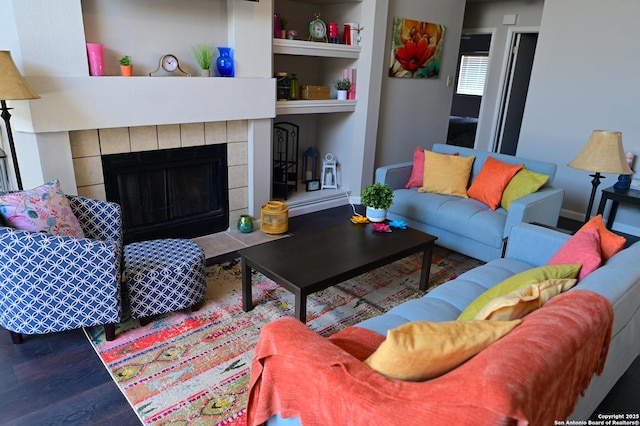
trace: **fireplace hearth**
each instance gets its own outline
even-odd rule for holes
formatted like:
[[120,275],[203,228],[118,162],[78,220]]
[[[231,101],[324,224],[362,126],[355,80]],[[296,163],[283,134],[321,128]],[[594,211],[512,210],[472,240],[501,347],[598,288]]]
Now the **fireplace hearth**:
[[229,226],[227,151],[226,144],[215,144],[202,146],[108,155],[102,156],[102,160],[107,200],[119,203],[122,207],[124,235],[124,243],[160,238],[192,238],[227,230]]

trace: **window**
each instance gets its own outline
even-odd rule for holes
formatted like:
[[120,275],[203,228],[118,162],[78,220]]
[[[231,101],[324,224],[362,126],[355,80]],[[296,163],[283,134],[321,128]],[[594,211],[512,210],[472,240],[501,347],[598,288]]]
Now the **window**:
[[473,55],[462,55],[461,58],[456,94],[482,96],[484,92],[488,63],[488,55],[481,55],[475,54]]

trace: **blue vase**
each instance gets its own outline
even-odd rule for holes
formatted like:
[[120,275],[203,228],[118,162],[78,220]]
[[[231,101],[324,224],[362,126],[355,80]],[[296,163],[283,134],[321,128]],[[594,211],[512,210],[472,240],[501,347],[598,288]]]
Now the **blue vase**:
[[221,77],[234,77],[234,68],[233,59],[231,55],[231,47],[218,47],[219,53],[220,54],[216,61],[216,65],[219,73]]
[[631,175],[619,175],[618,180],[614,185],[614,190],[626,190],[630,189],[631,179]]

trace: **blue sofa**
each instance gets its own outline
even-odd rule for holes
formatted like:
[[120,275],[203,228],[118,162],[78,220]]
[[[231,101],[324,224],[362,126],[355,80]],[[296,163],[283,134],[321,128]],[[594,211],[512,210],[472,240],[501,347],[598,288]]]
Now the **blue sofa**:
[[390,185],[394,190],[394,202],[388,213],[388,219],[405,221],[412,227],[438,237],[437,244],[466,255],[485,261],[495,259],[501,256],[503,249],[503,243],[513,225],[520,222],[537,223],[552,226],[556,225],[559,216],[565,190],[551,186],[556,172],[557,164],[450,145],[436,144],[432,148],[433,152],[450,154],[457,153],[461,156],[476,156],[471,173],[470,184],[476,178],[488,156],[510,164],[522,164],[531,171],[548,175],[549,179],[545,185],[535,193],[520,198],[514,201],[508,211],[500,207],[493,211],[485,204],[474,199],[430,193],[420,193],[417,188],[405,189],[404,187],[411,174],[412,162],[408,162],[381,167],[376,170],[375,181]]
[[[387,331],[410,321],[444,321],[455,320],[468,304],[487,289],[515,274],[546,263],[570,236],[562,232],[530,224],[517,224],[512,228],[504,258],[496,259],[463,274],[455,279],[441,285],[423,297],[402,303],[382,315],[361,322],[356,327],[364,328],[385,336]],[[640,266],[637,261],[640,257],[640,242],[621,251],[577,284],[569,293],[576,291],[580,294],[598,293],[611,303],[614,316],[609,350],[602,374],[593,377],[584,395],[580,397],[569,419],[586,421],[640,353]],[[526,345],[510,345],[513,338],[522,343],[522,333],[516,338],[516,329],[458,368],[470,368],[470,363],[484,363],[484,367],[474,369],[487,375],[486,387],[495,386],[495,374],[507,376],[512,363],[521,363],[528,357],[519,351],[536,351],[541,334],[547,345],[543,353],[532,355],[536,359],[553,359],[565,366],[576,364],[584,354],[585,340],[591,339],[590,330],[578,332],[562,330],[564,334],[569,334],[571,343],[553,340],[559,332],[557,322],[550,320],[551,324],[525,332]],[[473,408],[472,400],[481,397],[465,387],[465,377],[457,378],[466,392],[460,392],[459,401],[448,400],[441,402],[456,409],[478,411],[478,424],[482,423],[480,413],[482,406]],[[567,378],[558,376],[552,386],[542,390],[546,398],[567,398],[571,395]],[[419,386],[425,386],[424,404],[439,404],[428,391],[454,378],[457,369],[439,378],[424,382]],[[314,382],[328,380],[322,376],[342,374],[338,369],[330,368],[303,379],[305,383],[295,390],[304,399],[302,388],[314,389]],[[300,332],[305,344],[300,350],[319,352],[324,345],[333,345],[328,339],[315,341],[313,336],[302,336],[308,328],[300,322]],[[529,315],[540,319],[568,308],[552,306],[556,299],[568,295],[564,294],[551,300],[548,304]],[[300,425],[298,418],[284,418],[276,414],[269,419],[268,425]],[[425,405],[423,418],[414,420],[416,424],[441,424],[430,415],[430,408]],[[549,374],[544,365],[533,364],[530,369],[534,378]],[[365,383],[362,389],[353,391],[365,400],[372,391]],[[536,396],[524,399],[532,403],[534,410],[544,410]],[[506,395],[512,395],[514,383],[504,383],[503,390]],[[372,378],[357,370],[353,370],[352,375],[361,375],[363,382],[371,382]],[[273,402],[275,414],[288,409]],[[359,409],[359,399],[350,400],[354,411]],[[309,354],[300,362],[309,363],[313,355]],[[325,401],[324,395],[314,395],[316,401]],[[268,326],[278,327],[277,320]],[[576,311],[582,310],[582,306],[575,306]],[[284,394],[288,389],[278,389]],[[332,367],[336,362],[328,360]],[[344,424],[349,424],[348,419],[344,419]],[[450,418],[443,424],[450,424]]]

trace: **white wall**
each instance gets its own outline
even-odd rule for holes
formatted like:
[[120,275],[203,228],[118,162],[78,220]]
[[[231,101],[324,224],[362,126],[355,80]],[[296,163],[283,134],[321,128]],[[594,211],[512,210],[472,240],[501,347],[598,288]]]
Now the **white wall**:
[[[622,131],[625,150],[640,155],[640,128],[638,124],[638,101],[640,97],[640,86],[637,81],[640,58],[637,53],[640,28],[636,22],[640,14],[640,2],[635,0],[545,0],[541,28],[519,143],[518,155],[556,162],[559,166],[555,184],[566,189],[562,215],[583,220],[591,188],[589,173],[567,167],[567,163],[573,159],[585,144],[592,130],[597,128]],[[638,235],[638,208],[619,211],[614,229]],[[614,175],[606,175],[600,189],[613,185],[618,177]],[[594,214],[599,200],[599,194],[594,205]],[[640,162],[636,161],[636,171]]]
[[[465,0],[392,0],[389,4],[389,12],[387,22],[384,67],[376,156],[375,167],[410,160],[417,144],[429,149],[435,142],[445,142],[448,126],[448,121],[454,86],[446,87],[447,75],[455,76],[465,3]],[[394,17],[407,18],[445,25],[444,46],[439,79],[428,79],[390,78],[388,72],[390,53],[390,35]]]

